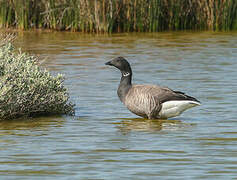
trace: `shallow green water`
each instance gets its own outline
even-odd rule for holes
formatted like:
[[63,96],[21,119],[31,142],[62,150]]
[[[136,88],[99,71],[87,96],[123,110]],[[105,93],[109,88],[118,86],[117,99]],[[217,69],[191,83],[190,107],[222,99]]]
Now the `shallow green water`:
[[[237,179],[237,122],[236,113],[237,91],[237,33],[188,32],[143,34],[116,34],[112,36],[102,35],[86,35],[78,33],[68,33],[56,32],[46,33],[26,32],[19,35],[16,45],[26,51],[38,55],[42,60],[42,65],[54,73],[63,73],[66,77],[65,83],[71,95],[71,99],[76,105],[76,117],[67,116],[0,122],[0,179],[157,179]],[[202,106],[194,108],[184,113],[179,117],[164,121],[144,120],[130,113],[120,102],[116,94],[116,90],[120,79],[120,72],[111,67],[106,67],[104,63],[117,56],[125,56],[131,63],[134,74],[134,84],[158,84],[182,91],[197,98],[202,102]]]

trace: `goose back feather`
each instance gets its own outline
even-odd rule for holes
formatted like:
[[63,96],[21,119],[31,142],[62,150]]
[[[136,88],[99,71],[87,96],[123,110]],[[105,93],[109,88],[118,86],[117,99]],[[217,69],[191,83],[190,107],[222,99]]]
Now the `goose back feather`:
[[189,96],[182,92],[178,91],[174,91],[166,87],[162,87],[155,85],[132,85],[132,86],[125,97],[124,102],[123,102],[129,110],[135,114],[136,114],[145,118],[153,119],[156,118],[168,118],[167,115],[162,116],[160,113],[163,103],[170,101],[174,101],[172,102],[178,101],[183,102],[185,101],[190,104],[196,105],[200,105],[199,101],[193,97]]

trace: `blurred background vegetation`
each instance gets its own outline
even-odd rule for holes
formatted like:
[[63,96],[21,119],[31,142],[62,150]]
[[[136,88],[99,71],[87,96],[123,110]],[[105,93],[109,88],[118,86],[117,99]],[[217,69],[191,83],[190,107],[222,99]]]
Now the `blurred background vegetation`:
[[0,28],[15,28],[25,30],[35,28],[41,28],[57,30],[65,30],[87,32],[110,32],[154,32],[168,30],[212,30],[216,31],[237,30],[237,0],[0,0]]

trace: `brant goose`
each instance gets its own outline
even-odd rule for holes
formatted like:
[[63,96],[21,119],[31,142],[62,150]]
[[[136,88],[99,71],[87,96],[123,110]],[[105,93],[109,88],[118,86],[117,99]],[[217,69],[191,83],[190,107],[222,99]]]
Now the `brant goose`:
[[155,85],[132,85],[132,70],[129,63],[124,57],[118,57],[104,64],[108,65],[113,66],[117,68],[121,71],[122,76],[120,82],[117,92],[118,96],[125,106],[133,113],[139,116],[150,119],[166,119],[172,117],[178,116],[184,111],[195,106],[201,105],[199,101],[193,97],[189,96],[182,92],[178,91],[174,91],[166,87],[162,87]]

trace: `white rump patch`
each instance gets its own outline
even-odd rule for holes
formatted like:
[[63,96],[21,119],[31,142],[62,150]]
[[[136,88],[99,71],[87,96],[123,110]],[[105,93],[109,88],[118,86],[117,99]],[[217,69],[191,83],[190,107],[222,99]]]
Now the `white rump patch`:
[[184,111],[188,109],[202,104],[199,103],[194,101],[186,101],[188,100],[179,101],[175,100],[177,101],[168,101],[163,103],[162,106],[161,110],[159,114],[161,118],[167,118],[174,117],[179,115]]

